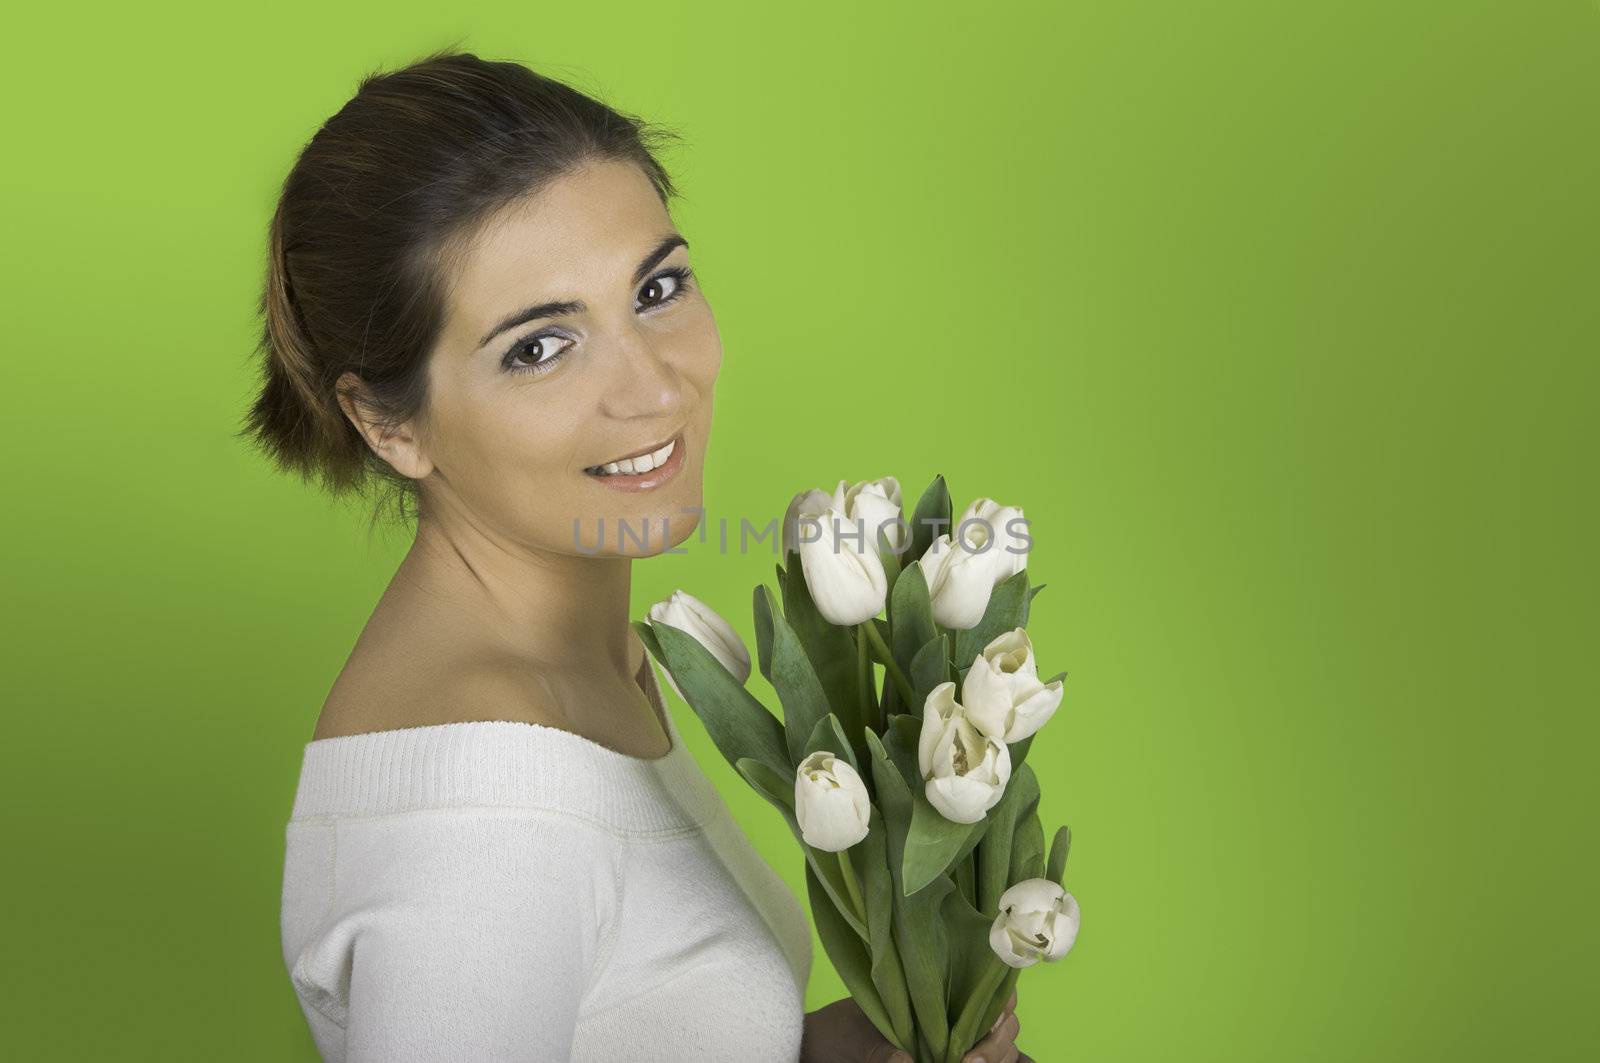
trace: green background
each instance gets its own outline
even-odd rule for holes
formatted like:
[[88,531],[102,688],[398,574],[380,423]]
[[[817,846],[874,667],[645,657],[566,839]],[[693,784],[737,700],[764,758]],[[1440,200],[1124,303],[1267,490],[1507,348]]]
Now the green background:
[[[33,1059],[313,1059],[279,952],[282,841],[300,757],[327,689],[406,545],[278,474],[231,438],[248,400],[267,219],[293,153],[371,68],[391,69],[452,41],[490,58],[516,58],[687,135],[669,162],[687,194],[675,212],[719,320],[726,352],[705,490],[711,540],[636,566],[635,615],[680,586],[720,609],[753,644],[749,592],[773,573],[770,555],[719,555],[714,521],[777,515],[797,489],[894,474],[912,495],[943,472],[959,508],[980,494],[1023,507],[1032,524],[1033,635],[1045,674],[1069,670],[1064,706],[1033,747],[1045,827],[1075,830],[1067,881],[1085,913],[1076,950],[1020,979],[1021,1046],[1042,1063],[1064,1060],[1578,1059],[1593,1050],[1594,570],[1600,7],[1591,2],[941,4],[477,3],[467,12],[394,0],[379,4],[33,6],[10,17],[4,181],[6,345],[0,412],[6,459],[5,983],[0,1000],[8,1056]],[[802,864],[782,823],[720,759],[688,706],[672,700],[690,747],[761,851],[803,898]],[[819,945],[808,1008],[844,994]]]

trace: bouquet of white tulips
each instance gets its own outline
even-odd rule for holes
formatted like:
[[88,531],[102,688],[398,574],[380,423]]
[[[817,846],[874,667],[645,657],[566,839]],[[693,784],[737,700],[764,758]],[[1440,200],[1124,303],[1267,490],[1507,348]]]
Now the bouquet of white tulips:
[[1056,830],[1046,859],[1037,779],[1026,761],[1029,745],[1061,703],[1064,672],[1041,681],[1026,624],[1033,595],[1025,568],[1029,539],[1022,510],[979,498],[953,524],[946,482],[937,476],[906,520],[896,479],[885,478],[797,494],[785,516],[777,577],[782,609],[764,584],[754,588],[754,616],[760,668],[781,700],[782,721],[745,688],[752,661],[737,633],[714,611],[681,590],[650,609],[650,620],[634,622],[644,643],[734,768],[785,817],[804,851],[810,907],[823,945],[859,1007],[887,1039],[922,1063],[958,1063],[998,1019],[1023,967],[1064,957],[1076,940],[1079,906],[1062,885],[1071,832]]

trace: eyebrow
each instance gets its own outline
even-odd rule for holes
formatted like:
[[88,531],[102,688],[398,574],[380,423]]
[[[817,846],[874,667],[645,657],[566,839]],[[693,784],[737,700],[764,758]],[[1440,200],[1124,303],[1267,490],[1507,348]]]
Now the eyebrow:
[[[479,349],[505,331],[533,320],[582,312],[587,309],[586,304],[580,300],[566,300],[535,304],[510,314],[491,329],[479,342]],[[688,249],[688,241],[680,234],[672,233],[662,239],[644,258],[635,269],[632,279],[634,285],[641,283],[653,268],[669,255],[678,245]]]

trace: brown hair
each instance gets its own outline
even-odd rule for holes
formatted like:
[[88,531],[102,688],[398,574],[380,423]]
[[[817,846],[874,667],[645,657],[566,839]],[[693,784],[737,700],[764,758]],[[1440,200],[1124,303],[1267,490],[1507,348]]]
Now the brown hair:
[[269,227],[270,256],[258,309],[264,320],[259,346],[260,390],[238,435],[262,449],[277,466],[310,481],[316,477],[333,496],[374,491],[381,496],[373,517],[391,501],[402,519],[416,516],[417,486],[373,452],[337,403],[336,382],[350,370],[366,384],[365,407],[380,424],[403,423],[423,408],[426,398],[426,360],[444,324],[446,286],[464,238],[497,210],[593,160],[633,160],[650,178],[664,204],[679,195],[654,150],[681,135],[614,110],[586,94],[514,62],[486,61],[471,53],[441,50],[395,72],[366,74],[355,95],[312,136],[289,171]]

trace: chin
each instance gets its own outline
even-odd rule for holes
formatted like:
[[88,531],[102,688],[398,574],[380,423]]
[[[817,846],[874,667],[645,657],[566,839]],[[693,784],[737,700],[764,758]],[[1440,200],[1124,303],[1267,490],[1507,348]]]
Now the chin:
[[[698,483],[698,469],[692,489],[685,482],[683,491],[658,494],[652,493],[630,506],[625,503],[604,516],[604,554],[637,558],[657,556],[685,543],[694,536],[702,521],[703,496]],[[593,524],[587,533],[593,537]]]

